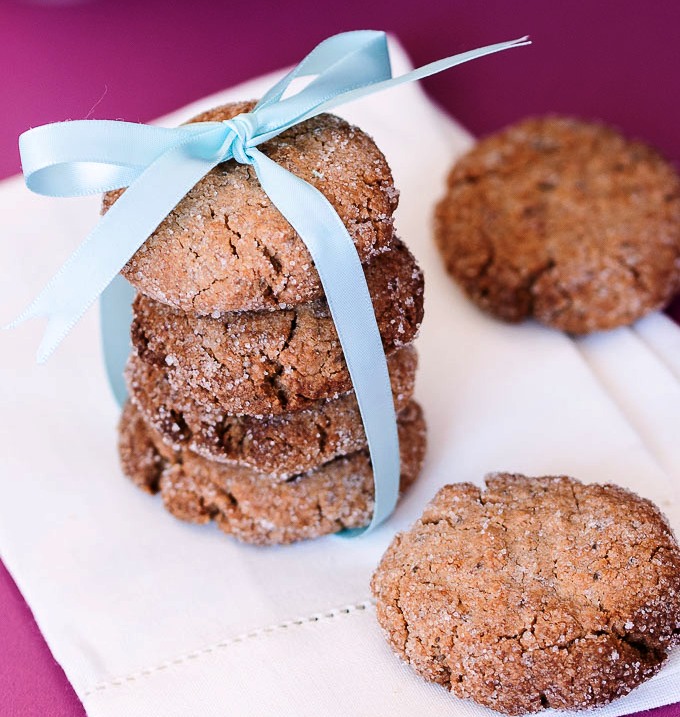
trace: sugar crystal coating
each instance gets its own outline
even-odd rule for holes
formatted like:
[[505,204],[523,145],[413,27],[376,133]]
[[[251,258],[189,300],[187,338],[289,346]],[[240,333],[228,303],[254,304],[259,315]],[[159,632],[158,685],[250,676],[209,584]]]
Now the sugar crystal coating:
[[[183,446],[208,459],[229,464],[235,463],[270,474],[284,480],[309,470],[338,456],[354,452],[366,447],[366,439],[355,395],[353,390],[333,400],[322,400],[310,408],[276,415],[250,416],[236,416],[228,414],[208,391],[201,389],[186,390],[186,386],[177,388],[169,381],[165,367],[150,365],[133,354],[127,363],[126,378],[131,400],[145,420],[167,445],[178,451]],[[414,388],[417,357],[414,347],[409,346],[395,352],[388,360],[396,411],[400,412],[408,406]]]
[[[145,421],[129,401],[125,406],[120,425],[120,454],[124,472],[140,487],[150,493],[160,493],[167,509],[179,519],[202,524],[214,520],[222,530],[245,542],[263,545],[288,543],[318,537],[347,528],[361,527],[369,522],[373,509],[373,479],[368,451],[364,449],[334,459],[310,471],[283,481],[245,467],[210,461],[188,450],[172,451]],[[401,489],[405,488],[415,480],[422,464],[425,448],[425,426],[419,406],[413,401],[400,415],[398,420],[401,464]]]
[[[229,313],[217,318],[192,316],[140,295],[133,306],[132,340],[137,353],[145,362],[167,367],[168,380],[177,391],[195,390],[212,394],[226,412],[237,415],[278,414],[312,407],[317,400],[337,396],[350,390],[351,383],[340,342],[326,302],[321,301],[285,310]],[[390,250],[365,265],[367,281],[385,351],[389,354],[414,340],[423,316],[423,277],[413,257],[402,242],[395,241]]]
[[[124,472],[143,490],[161,495],[168,510],[178,518],[200,523],[214,520],[220,528],[244,541],[260,544],[288,543],[367,524],[373,511],[373,476],[363,428],[344,356],[314,264],[302,240],[265,195],[252,168],[228,160],[211,171],[183,198],[121,272],[139,291],[133,307],[132,350],[126,374],[131,397],[121,417],[119,450]],[[333,115],[322,115],[297,125],[259,147],[280,166],[309,182],[324,194],[344,224],[362,263],[388,363],[400,437],[401,487],[407,486],[418,476],[425,448],[425,428],[420,408],[411,400],[417,358],[411,345],[423,316],[423,275],[403,243],[394,236],[392,218],[398,198],[386,160],[367,135]],[[203,114],[192,121],[220,121],[252,109],[253,103],[235,103]],[[107,193],[102,211],[107,211],[123,192]]]
[[483,140],[452,166],[445,195],[435,211],[435,238],[448,271],[476,304],[498,317],[513,322],[530,317],[576,335],[623,325],[665,305],[680,288],[680,179],[671,165],[646,145],[628,140],[608,127],[564,118],[549,117],[525,120]]
[[[124,268],[122,273],[137,289],[156,300],[188,312],[205,315],[221,312],[269,309],[309,302],[323,296],[319,278],[305,244],[263,191],[252,167],[230,160],[215,167],[188,192]],[[316,187],[328,199],[346,227],[363,262],[387,249],[393,234],[392,215],[398,203],[391,174],[383,155],[365,133],[334,115],[322,114],[292,127],[257,148],[279,165]],[[232,103],[199,115],[191,121],[222,121],[253,108],[253,102]],[[110,208],[124,190],[106,193],[102,210]]]
[[548,709],[585,709],[605,704],[654,675],[680,636],[680,549],[664,517],[653,504],[615,485],[586,485],[567,477],[530,478],[501,473],[488,476],[484,490],[466,482],[442,488],[410,530],[395,536],[373,577],[372,589],[377,601],[377,617],[395,651],[427,679],[444,685],[456,695],[511,715]]

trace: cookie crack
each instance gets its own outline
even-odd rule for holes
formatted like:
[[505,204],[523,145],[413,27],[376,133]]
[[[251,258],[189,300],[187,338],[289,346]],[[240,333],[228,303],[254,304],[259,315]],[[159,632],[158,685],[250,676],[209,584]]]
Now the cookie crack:
[[286,338],[285,338],[281,348],[278,352],[279,356],[285,351],[289,348],[295,336],[298,326],[298,313],[296,310],[292,312],[292,316],[288,332]]
[[628,633],[618,634],[610,633],[622,643],[631,648],[640,658],[644,662],[659,663],[665,658],[666,652],[660,645],[656,645],[646,640],[640,635],[632,635]]
[[202,288],[195,292],[191,299],[192,307],[195,308],[196,300],[203,294],[212,289],[215,284],[219,282],[224,281],[225,277],[216,277],[211,280],[208,285]]
[[407,646],[411,635],[411,630],[409,622],[406,619],[402,602],[402,581],[407,576],[403,572],[396,583],[396,588],[397,594],[394,605],[398,613],[405,632],[405,636],[402,648],[403,653],[408,659],[410,663],[411,659],[407,650]]
[[216,440],[219,446],[229,455],[237,454],[239,455],[243,453],[243,448],[246,437],[245,431],[239,430],[238,425],[235,425],[234,420],[232,416],[225,415],[219,423],[215,425]]
[[[200,337],[201,340],[199,344],[201,352],[202,350],[216,366],[220,366],[221,363],[210,346],[205,339],[205,335],[196,328],[196,335]],[[204,385],[206,389],[210,388],[209,382],[205,382]]]
[[574,484],[570,482],[569,485],[573,498],[576,511],[577,514],[581,515],[581,508],[580,503],[578,497],[576,493],[576,488]]
[[[549,257],[543,264],[529,274],[526,280],[525,285],[527,294],[528,306],[527,315],[533,316],[535,311],[536,298],[534,289],[539,280],[548,272],[557,266],[553,258]],[[566,295],[563,298],[568,299]]]
[[[486,257],[479,267],[475,268],[474,275],[466,277],[466,285],[478,298],[482,306],[487,306],[489,301],[493,301],[491,293],[496,281],[492,276],[496,269],[501,269],[505,272],[511,271],[514,278],[513,284],[502,287],[510,291],[516,296],[521,298],[521,310],[507,304],[506,308],[512,311],[512,314],[503,314],[503,318],[512,321],[518,321],[526,317],[534,315],[535,305],[535,298],[534,287],[543,275],[555,267],[556,263],[552,257],[548,257],[530,272],[524,273],[521,268],[512,264],[508,259],[502,260],[498,259],[494,237],[484,234],[484,245]],[[567,295],[563,294],[564,301],[571,301]]]
[[328,433],[324,426],[319,423],[320,422],[315,422],[315,426],[317,430],[317,435],[318,449],[321,454],[323,454],[325,450],[328,443]]
[[231,224],[229,215],[225,213],[223,216],[224,225],[228,232],[226,238],[231,253],[239,262],[241,258],[232,237],[234,234],[240,243],[243,239],[241,232]]
[[195,259],[200,261],[200,256],[196,250],[191,246],[184,243],[178,235],[177,240],[183,250],[191,254]]
[[[325,518],[323,509],[320,498],[317,496],[315,500],[315,507],[317,515],[317,525],[320,526],[323,524]],[[341,526],[343,527],[341,519],[340,521]]]
[[269,360],[268,372],[264,375],[263,380],[272,390],[283,408],[287,406],[290,400],[290,392],[286,384],[282,381],[282,377],[286,370],[286,365],[281,359],[281,355],[290,345],[294,338],[298,325],[298,312],[293,310],[287,334],[280,348],[278,348],[271,354],[267,356]]
[[281,377],[284,371],[284,365],[275,361],[273,370],[268,372],[263,378],[264,383],[271,388],[273,394],[277,399],[284,410],[289,403],[289,395],[284,385],[281,381]]

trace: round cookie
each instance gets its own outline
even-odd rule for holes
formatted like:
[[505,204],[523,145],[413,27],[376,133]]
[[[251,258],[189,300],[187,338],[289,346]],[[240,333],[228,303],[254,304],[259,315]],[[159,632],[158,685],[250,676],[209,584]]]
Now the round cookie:
[[680,288],[680,180],[671,165],[645,144],[629,141],[608,127],[564,118],[549,117],[525,120],[483,140],[456,163],[449,174],[447,191],[435,210],[435,238],[448,271],[477,305],[502,319],[515,322],[531,316],[548,325],[577,335],[627,324],[665,305]]
[[[203,389],[213,395],[226,412],[233,415],[267,415],[302,410],[322,399],[335,397],[351,389],[351,382],[335,327],[325,301],[272,312],[244,312],[225,314],[219,319],[190,315],[166,306],[139,294],[133,306],[132,341],[138,355],[146,362],[166,367],[169,380],[178,393],[192,389]],[[392,249],[366,265],[366,276],[385,350],[389,355],[415,338],[423,316],[423,278],[415,260],[403,243],[396,242]]]
[[521,475],[497,474],[487,477],[486,491],[467,483],[444,486],[410,530],[396,536],[373,576],[372,589],[377,601],[377,617],[395,651],[427,679],[442,684],[458,695],[507,714],[536,712],[546,708],[586,710],[625,694],[656,672],[680,634],[680,549],[665,519],[653,504],[615,485],[586,485],[567,477],[527,478]]
[[[338,456],[354,452],[366,447],[366,439],[354,391],[330,401],[321,401],[313,408],[275,416],[254,417],[227,415],[205,389],[177,390],[169,383],[164,367],[151,365],[132,355],[126,368],[126,378],[131,400],[147,422],[170,448],[178,450],[183,446],[208,459],[224,463],[235,463],[276,476],[280,481],[309,470]],[[393,354],[390,375],[396,411],[400,412],[407,406],[413,394],[417,357],[415,349],[407,347]]]
[[[259,544],[283,544],[317,537],[347,528],[361,527],[369,522],[373,507],[373,481],[368,452],[364,450],[337,458],[312,471],[285,482],[278,482],[246,468],[209,461],[187,450],[174,454],[143,420],[132,404],[127,402],[120,423],[120,454],[124,472],[146,492],[160,492],[167,509],[178,518],[197,523],[205,523],[214,520],[222,530],[245,542]],[[419,406],[412,402],[399,418],[402,491],[416,479],[421,467],[425,449],[425,426]]]
[[[121,272],[141,293],[185,311],[204,315],[243,310],[273,309],[312,301],[323,295],[319,277],[304,243],[263,191],[252,167],[230,160],[215,167],[191,189],[130,260]],[[392,217],[398,198],[387,161],[369,136],[336,116],[325,113],[292,127],[258,147],[267,157],[320,190],[333,206],[352,237],[362,262],[387,248],[393,233]],[[225,120],[252,109],[254,102],[240,102],[219,107],[195,117],[192,122]],[[125,190],[117,190],[104,195],[103,212],[107,210]]]

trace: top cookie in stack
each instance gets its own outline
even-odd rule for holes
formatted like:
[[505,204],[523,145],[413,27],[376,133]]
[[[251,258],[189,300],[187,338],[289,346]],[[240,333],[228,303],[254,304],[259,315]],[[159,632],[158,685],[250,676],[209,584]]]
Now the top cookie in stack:
[[[131,400],[121,420],[121,456],[125,472],[146,491],[161,492],[168,509],[180,518],[201,522],[215,519],[223,530],[251,543],[284,543],[368,524],[373,509],[373,483],[363,427],[343,355],[316,270],[304,243],[263,192],[252,167],[229,161],[215,167],[184,197],[122,271],[139,292],[134,304],[133,351],[126,371]],[[388,361],[399,426],[403,488],[417,476],[425,450],[424,425],[419,407],[412,400],[417,357],[411,345],[423,316],[423,278],[414,258],[394,233],[392,217],[398,198],[385,158],[367,134],[334,116],[324,114],[299,124],[259,147],[268,157],[322,191],[346,226],[362,262]],[[236,103],[207,112],[192,121],[221,121],[252,109],[254,103]],[[110,192],[104,198],[105,212],[122,192]]]
[[[215,167],[188,192],[121,272],[140,292],[155,300],[189,313],[218,317],[224,312],[286,308],[323,298],[323,290],[306,245],[264,192],[252,167],[231,160]],[[336,116],[323,114],[294,126],[258,148],[272,160],[321,191],[331,203],[353,239],[362,264],[388,249],[393,239],[393,214],[399,200],[387,161],[369,136]],[[255,102],[233,103],[198,115],[191,122],[225,121],[253,109]],[[124,190],[105,194],[103,210],[107,210]]]

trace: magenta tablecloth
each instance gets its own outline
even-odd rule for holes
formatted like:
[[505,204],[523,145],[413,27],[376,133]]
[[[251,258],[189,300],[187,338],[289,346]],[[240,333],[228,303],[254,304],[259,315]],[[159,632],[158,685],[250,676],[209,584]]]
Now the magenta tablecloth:
[[[407,0],[347,0],[333,4],[304,0],[294,3],[270,2],[230,3],[205,0],[126,0],[25,3],[0,0],[0,178],[19,172],[16,136],[27,127],[51,121],[89,117],[147,121],[197,98],[275,68],[294,63],[324,36],[348,29],[384,29],[396,34],[417,64],[479,45],[531,34],[533,48],[479,61],[428,80],[425,84],[432,95],[474,133],[484,134],[531,113],[559,112],[606,120],[632,135],[649,140],[674,161],[680,160],[680,81],[679,69],[680,3],[675,0],[560,3],[543,0],[444,0],[414,3]],[[0,714],[12,717],[72,717],[84,715],[83,709],[44,642],[27,606],[6,571],[0,566]],[[657,717],[680,717],[680,705],[645,713]],[[680,302],[671,311],[680,319]]]

